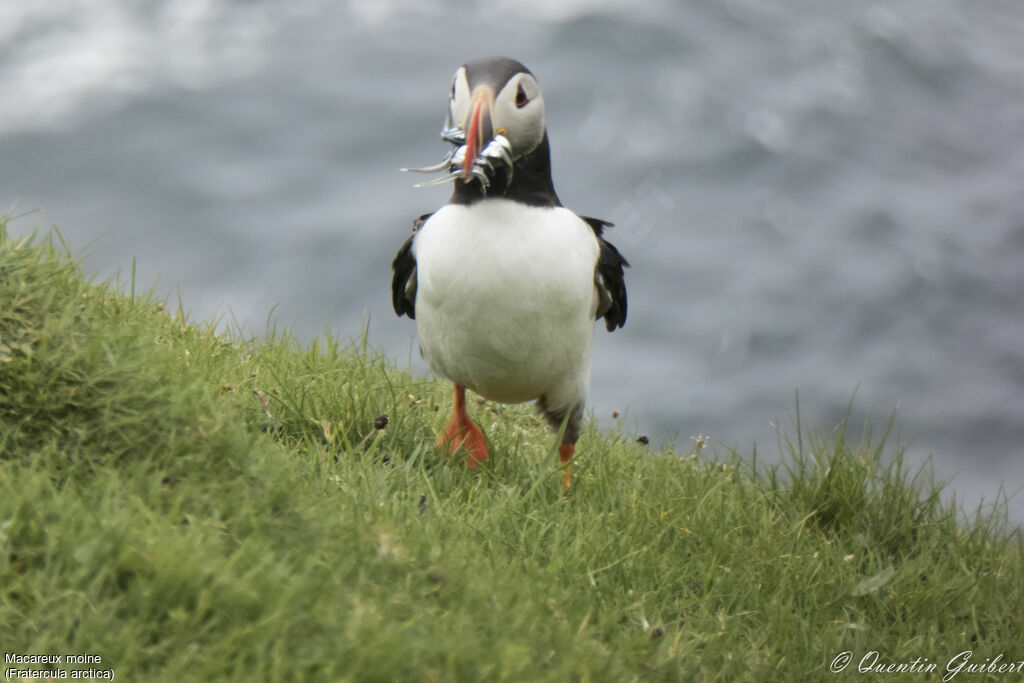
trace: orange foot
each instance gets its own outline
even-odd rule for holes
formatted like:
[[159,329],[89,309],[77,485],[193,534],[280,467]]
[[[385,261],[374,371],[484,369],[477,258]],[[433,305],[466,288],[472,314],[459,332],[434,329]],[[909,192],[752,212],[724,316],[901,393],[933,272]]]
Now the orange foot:
[[436,445],[448,447],[450,453],[455,453],[461,446],[467,453],[466,466],[473,469],[489,457],[488,447],[482,431],[470,418],[466,409],[465,400],[465,387],[456,384],[454,406],[452,415],[444,431],[438,437]]
[[570,443],[562,443],[559,447],[559,451],[560,459],[564,467],[564,488],[568,490],[571,486],[571,461],[574,457],[575,445]]

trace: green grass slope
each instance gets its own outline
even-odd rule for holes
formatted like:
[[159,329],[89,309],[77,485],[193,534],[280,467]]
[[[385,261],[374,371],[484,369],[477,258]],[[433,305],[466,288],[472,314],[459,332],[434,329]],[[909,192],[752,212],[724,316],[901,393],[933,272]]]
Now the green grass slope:
[[[553,439],[526,406],[471,405],[492,444],[493,459],[473,473],[435,451],[433,442],[450,406],[447,386],[410,375],[359,343],[342,344],[326,335],[307,346],[280,332],[248,341],[166,311],[161,301],[88,282],[70,257],[50,245],[9,237],[0,221],[0,644],[7,655],[92,653],[101,664],[50,664],[51,672],[112,668],[117,679],[133,681],[482,681],[833,680],[829,665],[841,652],[851,651],[850,677],[866,652],[878,651],[877,667],[926,659],[944,669],[948,658],[969,649],[975,658],[1024,659],[1024,558],[1018,533],[1006,528],[1000,511],[963,520],[924,479],[909,477],[896,450],[870,439],[849,443],[841,426],[822,439],[800,434],[783,467],[754,472],[742,457],[721,464],[647,449],[625,433],[584,428],[571,491],[563,493]],[[5,670],[48,666],[5,663]]]

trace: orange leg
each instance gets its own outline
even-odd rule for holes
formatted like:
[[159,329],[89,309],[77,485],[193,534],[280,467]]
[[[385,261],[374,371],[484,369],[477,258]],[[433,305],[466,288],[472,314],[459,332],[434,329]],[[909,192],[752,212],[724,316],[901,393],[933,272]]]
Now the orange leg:
[[559,447],[560,460],[564,466],[564,488],[568,490],[571,485],[571,461],[574,457],[575,445],[571,443],[562,443]]
[[473,469],[489,457],[487,444],[482,431],[470,418],[466,409],[465,394],[466,388],[456,383],[453,413],[444,431],[438,437],[437,446],[446,446],[452,454],[461,446],[467,453],[466,466]]

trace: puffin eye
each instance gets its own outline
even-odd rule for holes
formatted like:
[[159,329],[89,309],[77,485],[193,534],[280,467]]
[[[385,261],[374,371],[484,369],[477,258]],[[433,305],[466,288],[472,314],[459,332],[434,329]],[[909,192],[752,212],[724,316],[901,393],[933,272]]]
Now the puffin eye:
[[515,101],[515,106],[518,108],[522,108],[530,101],[522,85],[523,84],[519,84],[517,89]]

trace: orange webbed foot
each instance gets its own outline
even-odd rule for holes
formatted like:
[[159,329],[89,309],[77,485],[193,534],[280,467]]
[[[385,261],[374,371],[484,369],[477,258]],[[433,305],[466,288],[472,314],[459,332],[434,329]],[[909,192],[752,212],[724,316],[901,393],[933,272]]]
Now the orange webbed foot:
[[440,447],[446,447],[452,455],[461,448],[467,452],[466,465],[469,469],[474,469],[482,462],[488,459],[489,455],[486,440],[480,427],[470,420],[465,422],[457,420],[453,417],[448,423],[445,429],[438,437],[436,444]]
[[575,451],[575,444],[567,443],[562,443],[559,447],[560,460],[564,467],[564,475],[563,486],[567,491],[571,486],[571,460],[573,459]]
[[489,455],[487,443],[483,433],[479,426],[470,419],[465,404],[465,388],[459,385],[455,385],[455,403],[452,415],[448,422],[444,431],[439,435],[436,443],[439,447],[444,446],[453,454],[461,447],[467,454],[465,465],[471,469],[475,469],[479,464],[488,459]]

